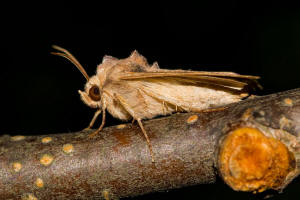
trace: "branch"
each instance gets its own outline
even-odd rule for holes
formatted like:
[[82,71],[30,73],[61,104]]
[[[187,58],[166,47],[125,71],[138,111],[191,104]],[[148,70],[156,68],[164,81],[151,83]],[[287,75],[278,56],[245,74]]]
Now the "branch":
[[253,98],[229,105],[227,109],[221,111],[204,113],[182,113],[156,119],[144,121],[144,126],[151,140],[156,163],[152,163],[145,139],[138,125],[126,124],[105,128],[100,135],[92,139],[87,138],[88,132],[81,132],[34,136],[13,136],[3,135],[0,139],[0,196],[4,199],[108,199],[140,195],[152,192],[199,184],[214,183],[218,174],[222,177],[225,182],[235,190],[259,192],[269,189],[281,190],[299,174],[299,157],[300,145],[298,136],[300,132],[300,88],[282,93]]

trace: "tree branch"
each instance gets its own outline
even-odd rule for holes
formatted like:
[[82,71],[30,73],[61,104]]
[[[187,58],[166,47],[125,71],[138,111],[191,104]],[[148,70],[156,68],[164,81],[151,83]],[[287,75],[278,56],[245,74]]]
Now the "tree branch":
[[151,163],[151,157],[144,137],[138,125],[126,124],[105,128],[100,135],[92,139],[87,138],[88,132],[81,132],[34,136],[13,136],[3,135],[0,139],[0,196],[4,199],[109,199],[140,195],[152,192],[192,185],[208,183],[215,183],[218,173],[229,186],[236,190],[260,192],[269,189],[281,190],[299,174],[300,145],[299,141],[300,127],[300,88],[281,93],[260,97],[250,98],[244,101],[229,105],[225,110],[205,113],[182,113],[143,122],[152,144],[155,157],[155,163]]

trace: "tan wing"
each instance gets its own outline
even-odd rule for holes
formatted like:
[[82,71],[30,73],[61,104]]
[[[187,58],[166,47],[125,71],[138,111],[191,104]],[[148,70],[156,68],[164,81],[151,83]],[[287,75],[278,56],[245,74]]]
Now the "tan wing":
[[149,77],[153,77],[174,76],[178,77],[183,76],[207,76],[222,77],[241,78],[246,79],[250,79],[255,80],[261,78],[258,76],[242,75],[232,72],[216,72],[198,71],[178,70],[172,70],[160,69],[159,71],[149,72],[128,72],[126,73],[128,74],[124,75],[124,79],[127,77],[135,78],[139,78],[143,77],[144,78]]
[[145,81],[157,82],[161,81],[165,82],[166,81],[174,81],[178,84],[187,85],[196,85],[204,87],[208,85],[212,86],[216,86],[221,89],[223,88],[226,89],[226,88],[236,90],[244,90],[248,91],[250,89],[261,88],[257,81],[260,77],[256,76],[242,75],[231,72],[213,72],[197,71],[175,70],[161,70],[153,72],[124,72],[120,79],[125,80],[135,80],[142,79]]

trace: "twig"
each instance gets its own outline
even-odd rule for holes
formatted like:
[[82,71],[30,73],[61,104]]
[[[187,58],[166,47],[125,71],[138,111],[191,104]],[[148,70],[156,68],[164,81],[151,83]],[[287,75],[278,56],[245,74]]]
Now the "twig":
[[202,113],[188,113],[176,114],[166,117],[144,121],[144,126],[150,138],[155,158],[155,163],[151,162],[151,158],[147,144],[138,125],[125,124],[106,128],[96,137],[92,139],[87,138],[89,132],[81,132],[34,136],[13,136],[3,135],[0,139],[0,199],[111,199],[138,195],[196,184],[215,183],[218,172],[226,183],[236,190],[249,191],[263,191],[267,189],[281,190],[299,174],[299,157],[300,145],[299,141],[300,127],[300,89],[293,90],[267,96],[253,98],[234,104],[229,105],[227,109],[214,112]]

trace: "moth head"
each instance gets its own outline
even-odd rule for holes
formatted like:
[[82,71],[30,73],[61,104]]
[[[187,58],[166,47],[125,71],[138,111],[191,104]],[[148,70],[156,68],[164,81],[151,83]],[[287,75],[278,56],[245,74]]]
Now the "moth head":
[[84,91],[78,90],[79,93],[83,102],[90,107],[95,108],[100,108],[101,106],[101,94],[102,94],[100,86],[100,82],[97,76],[92,76],[86,84],[85,86],[85,90]]
[[75,57],[68,51],[65,49],[55,45],[51,46],[60,52],[52,52],[52,54],[60,56],[65,58],[72,62],[78,69],[83,75],[87,81],[87,82],[85,86],[85,90],[83,91],[80,90],[78,91],[80,95],[83,102],[90,107],[94,108],[98,108],[101,107],[101,95],[100,82],[97,76],[95,76],[89,77],[85,70]]

